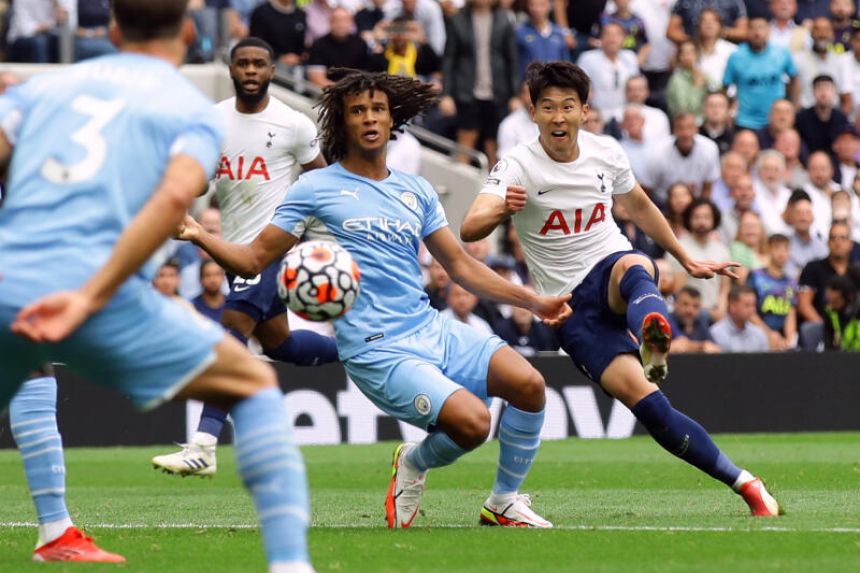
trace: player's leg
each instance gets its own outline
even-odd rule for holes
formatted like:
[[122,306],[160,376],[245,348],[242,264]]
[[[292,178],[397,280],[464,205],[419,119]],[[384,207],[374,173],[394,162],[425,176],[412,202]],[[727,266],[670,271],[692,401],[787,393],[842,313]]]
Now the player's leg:
[[58,430],[56,416],[57,386],[52,367],[46,366],[32,374],[9,404],[11,431],[22,457],[25,473],[38,518],[38,542],[32,558],[37,561],[118,562],[126,561],[122,556],[104,551],[97,546],[73,525],[65,500],[65,468],[62,441]]
[[519,493],[520,487],[527,476],[540,445],[540,434],[544,419],[545,385],[542,375],[520,355],[509,347],[505,346],[496,351],[490,362],[488,380],[488,395],[502,397],[507,403],[499,423],[499,458],[496,477],[491,494],[481,511],[481,520],[483,524],[528,527],[552,527],[551,523],[530,509],[530,497]]
[[604,371],[600,379],[603,388],[629,408],[650,434],[663,448],[714,478],[726,484],[742,496],[755,516],[767,516],[778,515],[780,507],[764,487],[760,479],[754,477],[751,473],[736,466],[716,445],[705,429],[698,423],[674,408],[660,389],[646,379],[641,365],[634,355],[627,353],[616,356]]
[[620,257],[612,267],[609,279],[607,298],[609,308],[617,314],[626,315],[628,327],[638,338],[640,346],[640,354],[647,379],[656,383],[663,383],[668,373],[667,356],[671,342],[671,331],[668,308],[658,289],[654,264],[647,256],[639,254],[627,254]]
[[274,360],[290,363],[300,366],[317,366],[338,361],[338,352],[334,337],[322,335],[307,329],[291,330],[288,325],[287,314],[284,312],[260,323],[254,331],[254,335],[260,343],[266,356]]
[[211,403],[231,413],[235,429],[237,464],[244,483],[255,500],[271,572],[305,573],[313,570],[308,563],[306,536],[308,521],[308,493],[302,458],[292,438],[291,424],[285,412],[273,369],[252,356],[245,347],[214,324],[150,290],[145,290],[135,299],[112,303],[95,315],[67,340],[58,345],[58,357],[95,382],[114,387],[129,395],[139,407],[150,408],[176,396],[181,399],[192,398]]

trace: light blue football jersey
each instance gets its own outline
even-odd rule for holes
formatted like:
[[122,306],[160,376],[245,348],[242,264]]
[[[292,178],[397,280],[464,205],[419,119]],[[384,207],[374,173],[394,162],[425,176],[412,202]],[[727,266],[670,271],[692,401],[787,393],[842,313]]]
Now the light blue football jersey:
[[[0,127],[14,146],[5,200],[0,212],[0,302],[18,306],[53,291],[78,288],[106,262],[120,234],[154,192],[172,155],[183,154],[195,159],[211,174],[218,159],[222,134],[221,121],[210,101],[166,61],[142,55],[121,54],[91,60],[56,72],[42,74],[0,96]],[[124,284],[117,296],[131,295],[150,281],[152,272],[146,268]]]
[[352,309],[334,323],[340,357],[345,360],[366,350],[392,342],[417,330],[437,316],[424,290],[418,256],[419,243],[427,236],[448,224],[434,188],[423,178],[392,170],[384,181],[375,181],[352,173],[337,164],[303,174],[291,188],[285,200],[276,210],[272,224],[295,236],[313,239],[329,238],[336,241],[350,253],[358,265],[361,274],[360,293]]

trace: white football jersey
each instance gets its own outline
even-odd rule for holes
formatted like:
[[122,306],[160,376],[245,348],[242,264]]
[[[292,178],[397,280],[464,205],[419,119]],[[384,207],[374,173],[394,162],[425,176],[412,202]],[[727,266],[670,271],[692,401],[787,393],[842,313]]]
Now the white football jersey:
[[513,223],[519,236],[530,273],[540,294],[558,295],[570,292],[580,284],[594,265],[611,253],[633,249],[631,243],[621,232],[611,214],[613,202],[612,195],[628,193],[635,187],[635,181],[629,162],[620,145],[611,137],[599,136],[580,130],[578,137],[580,155],[574,162],[560,163],[550,158],[537,139],[517,145],[492,170],[481,192],[504,197],[509,184],[526,187],[528,198],[524,210],[513,215]]
[[275,209],[282,203],[289,187],[296,179],[300,166],[314,160],[320,153],[315,125],[309,118],[271,96],[266,110],[253,114],[243,114],[235,109],[235,97],[216,103],[216,108],[225,119],[226,130],[219,166],[214,179],[216,196],[222,213],[222,231],[224,239],[231,242],[245,244],[250,243],[270,222]]

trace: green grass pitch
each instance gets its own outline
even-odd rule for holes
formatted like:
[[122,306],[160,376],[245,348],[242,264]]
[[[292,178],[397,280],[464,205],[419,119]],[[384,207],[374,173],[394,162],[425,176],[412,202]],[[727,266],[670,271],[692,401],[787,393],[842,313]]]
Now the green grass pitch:
[[[737,573],[766,571],[828,573],[860,571],[860,433],[717,436],[717,442],[738,463],[765,477],[788,514],[778,519],[751,519],[740,497],[664,452],[646,437],[618,441],[570,440],[544,443],[524,490],[532,493],[535,509],[558,526],[552,531],[490,529],[477,526],[479,509],[493,481],[497,445],[494,441],[449,467],[431,472],[422,512],[412,530],[390,531],[384,528],[383,500],[388,481],[393,444],[304,448],[313,496],[312,556],[319,572],[379,573],[458,572],[528,573],[539,572],[639,573],[702,572]],[[0,450],[0,572],[223,572],[266,571],[251,501],[240,487],[229,447],[219,450],[219,473],[213,480],[176,478],[153,471],[148,458],[170,448],[130,448],[126,449],[72,449],[67,452],[69,503],[76,520],[106,548],[125,554],[129,563],[119,566],[36,564],[29,561],[35,538],[33,514],[17,452]]]

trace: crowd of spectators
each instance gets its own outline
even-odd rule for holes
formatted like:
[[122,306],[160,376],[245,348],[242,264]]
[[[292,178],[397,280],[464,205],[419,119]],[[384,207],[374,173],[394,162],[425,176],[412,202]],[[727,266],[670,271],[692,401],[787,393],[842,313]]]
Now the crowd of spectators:
[[[709,351],[766,349],[860,348],[856,263],[860,262],[860,138],[860,20],[853,0],[191,0],[191,20],[195,32],[188,61],[208,62],[233,41],[251,34],[272,43],[281,69],[321,88],[330,82],[329,68],[347,66],[423,78],[439,87],[439,104],[423,120],[426,127],[486,153],[492,161],[537,132],[527,113],[528,95],[522,84],[525,67],[531,60],[570,59],[592,76],[591,109],[582,128],[617,138],[629,156],[634,173],[685,245],[696,258],[739,261],[741,279],[703,281],[687,277],[678,264],[617,210],[616,220],[634,245],[658,260],[667,273],[665,292],[673,310],[679,341],[676,351]],[[109,0],[2,0],[5,57],[9,61],[50,62],[62,58],[63,35],[71,35],[75,61],[109,52]],[[428,265],[428,293],[435,307],[447,308],[460,320],[480,319],[516,347],[546,350],[558,344],[533,318],[471,299],[447,285],[443,269]],[[529,277],[512,230],[506,233],[496,269],[526,283]],[[184,262],[180,251],[180,282],[199,292],[206,264]]]

